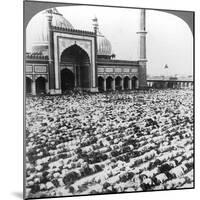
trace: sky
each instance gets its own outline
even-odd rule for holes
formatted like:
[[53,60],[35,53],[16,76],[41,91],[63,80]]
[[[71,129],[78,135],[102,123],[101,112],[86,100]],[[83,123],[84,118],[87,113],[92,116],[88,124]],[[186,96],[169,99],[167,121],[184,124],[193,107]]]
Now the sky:
[[[181,19],[173,15],[164,12],[152,10],[146,10],[146,18],[147,40],[147,75],[193,75],[193,37],[191,31],[186,23]],[[57,7],[58,11],[72,24],[75,29],[77,29],[93,31],[92,19],[96,17],[98,18],[99,28],[100,32],[112,43],[112,52],[116,54],[116,59],[134,60],[138,60],[139,56],[139,37],[136,32],[139,31],[140,9],[111,8],[107,7],[85,6],[71,6],[69,7]],[[166,64],[168,65],[168,69],[163,69]]]

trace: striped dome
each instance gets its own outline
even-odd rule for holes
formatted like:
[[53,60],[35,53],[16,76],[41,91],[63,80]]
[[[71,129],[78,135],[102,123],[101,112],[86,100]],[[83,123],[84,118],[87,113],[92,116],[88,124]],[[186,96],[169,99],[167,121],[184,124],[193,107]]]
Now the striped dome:
[[97,54],[100,55],[110,56],[112,52],[112,49],[110,41],[104,36],[102,34],[98,34],[97,37],[97,45],[98,49],[97,47],[98,51]]
[[52,13],[52,25],[58,27],[73,29],[74,29],[70,22],[65,19],[62,14],[60,14],[56,8],[54,8],[52,9],[43,11],[34,16],[30,22],[27,28],[28,38],[29,36],[31,41],[32,47],[32,53],[38,53],[47,54],[48,44],[48,22],[47,18],[48,12]]

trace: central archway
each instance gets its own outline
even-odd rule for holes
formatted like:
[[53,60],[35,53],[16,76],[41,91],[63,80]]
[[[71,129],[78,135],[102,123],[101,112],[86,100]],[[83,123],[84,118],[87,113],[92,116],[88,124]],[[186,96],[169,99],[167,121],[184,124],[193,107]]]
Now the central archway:
[[[89,57],[85,50],[84,50],[79,46],[75,44],[69,47],[70,48],[65,49],[61,55],[61,72],[63,69],[62,67],[67,68],[69,69],[68,74],[67,71],[63,72],[63,75],[61,75],[61,86],[63,92],[65,90],[63,89],[68,89],[79,88],[83,90],[85,90],[89,89],[90,83],[90,75],[89,77],[90,71],[90,62]],[[69,86],[66,86],[62,85],[67,81],[64,81],[68,79]],[[70,69],[71,71],[71,76],[70,73]]]

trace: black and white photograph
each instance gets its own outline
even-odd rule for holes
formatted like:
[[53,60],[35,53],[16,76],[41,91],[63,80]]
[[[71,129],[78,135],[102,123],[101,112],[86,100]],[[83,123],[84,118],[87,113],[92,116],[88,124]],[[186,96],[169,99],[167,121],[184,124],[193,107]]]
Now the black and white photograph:
[[24,198],[29,199],[127,193],[189,189],[194,189],[194,45],[194,12],[185,10],[171,10],[116,6],[75,4],[70,2],[62,3],[24,1],[24,167]]

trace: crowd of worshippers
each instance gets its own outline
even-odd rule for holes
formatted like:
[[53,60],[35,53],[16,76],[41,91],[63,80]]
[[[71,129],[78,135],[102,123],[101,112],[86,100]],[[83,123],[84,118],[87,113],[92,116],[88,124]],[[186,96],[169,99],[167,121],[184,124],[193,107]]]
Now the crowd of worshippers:
[[55,196],[64,196],[76,194],[110,193],[119,192],[182,188],[193,187],[193,95],[192,90],[154,90],[150,91],[144,91],[134,92],[85,94],[73,93],[69,95],[53,96],[27,97],[26,102],[26,188],[28,197]]

